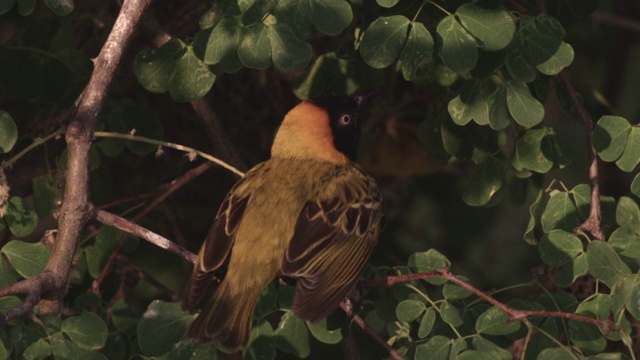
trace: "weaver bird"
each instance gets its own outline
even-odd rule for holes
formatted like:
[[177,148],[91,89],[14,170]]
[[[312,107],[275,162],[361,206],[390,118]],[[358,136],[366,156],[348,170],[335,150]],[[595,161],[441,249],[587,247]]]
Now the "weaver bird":
[[317,322],[330,314],[353,288],[377,241],[383,216],[381,197],[375,181],[353,162],[356,155],[360,126],[360,113],[372,94],[357,96],[325,96],[301,102],[286,115],[275,137],[270,159],[253,167],[232,188],[223,202],[201,248],[182,306],[190,309],[202,301],[215,277],[214,273],[229,257],[227,275],[187,330],[187,336],[203,342],[212,342],[229,349],[244,349],[248,344],[255,305],[263,289],[278,276],[291,276],[297,279],[292,311],[300,319]]

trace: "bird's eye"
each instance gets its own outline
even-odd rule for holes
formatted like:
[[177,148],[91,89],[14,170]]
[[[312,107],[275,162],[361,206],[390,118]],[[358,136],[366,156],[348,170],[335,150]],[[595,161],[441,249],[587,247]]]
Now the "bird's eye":
[[346,126],[351,124],[352,120],[351,116],[348,114],[342,114],[339,119],[339,124],[343,126]]

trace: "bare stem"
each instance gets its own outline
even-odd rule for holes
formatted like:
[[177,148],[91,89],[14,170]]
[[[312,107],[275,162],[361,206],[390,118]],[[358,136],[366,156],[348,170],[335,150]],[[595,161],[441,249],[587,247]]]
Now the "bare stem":
[[580,225],[573,232],[583,231],[591,235],[594,239],[604,240],[605,236],[601,224],[602,217],[600,197],[597,153],[593,143],[593,121],[580,99],[565,68],[558,76],[566,90],[572,102],[585,129],[590,162],[589,171],[589,177],[591,188],[591,204],[589,217]]

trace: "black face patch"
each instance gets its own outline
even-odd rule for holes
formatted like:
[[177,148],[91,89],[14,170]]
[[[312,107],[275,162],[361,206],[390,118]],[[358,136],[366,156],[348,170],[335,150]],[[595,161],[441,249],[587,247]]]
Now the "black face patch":
[[337,95],[329,95],[311,99],[308,101],[324,109],[328,112],[330,119],[330,124],[334,140],[334,145],[336,149],[345,155],[351,160],[355,160],[357,155],[358,143],[360,134],[360,130],[358,104],[357,100],[353,97]]

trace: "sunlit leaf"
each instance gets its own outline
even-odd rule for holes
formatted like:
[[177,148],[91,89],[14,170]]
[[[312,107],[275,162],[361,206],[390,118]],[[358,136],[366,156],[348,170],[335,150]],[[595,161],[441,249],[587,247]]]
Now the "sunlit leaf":
[[532,96],[530,91],[526,84],[522,82],[514,80],[510,80],[505,83],[507,94],[506,98],[509,111],[511,115],[517,123],[527,128],[534,126],[540,123],[544,116],[544,107],[539,101]]
[[106,324],[100,317],[93,313],[86,311],[78,315],[69,317],[63,321],[61,330],[79,347],[92,350],[96,350],[102,348],[107,340],[108,332]]
[[406,322],[411,322],[415,320],[425,311],[426,307],[424,303],[417,300],[408,299],[400,302],[396,308],[396,315],[398,320]]
[[632,127],[627,139],[625,147],[623,152],[616,162],[617,166],[624,171],[631,172],[640,162],[640,156],[637,155],[640,154],[640,127],[635,126]]
[[562,42],[560,46],[554,55],[542,64],[537,65],[537,69],[542,73],[546,75],[556,75],[565,68],[569,66],[573,62],[574,56],[574,52],[573,48],[568,43]]
[[4,111],[0,111],[0,154],[6,153],[10,151],[16,143],[18,135],[18,130],[14,120],[8,112]]
[[631,272],[628,266],[623,262],[610,244],[602,241],[591,241],[587,249],[587,253],[589,269],[589,273],[598,279],[604,282],[608,287],[613,287],[620,277],[630,274]]
[[480,315],[476,321],[475,328],[478,333],[490,335],[506,335],[517,331],[521,327],[521,323],[518,321],[509,322],[509,315],[505,313],[497,307],[491,307]]
[[552,230],[545,235],[541,240],[538,249],[542,259],[545,263],[551,266],[556,266],[568,263],[583,251],[582,243],[578,237],[568,232],[561,230]]

